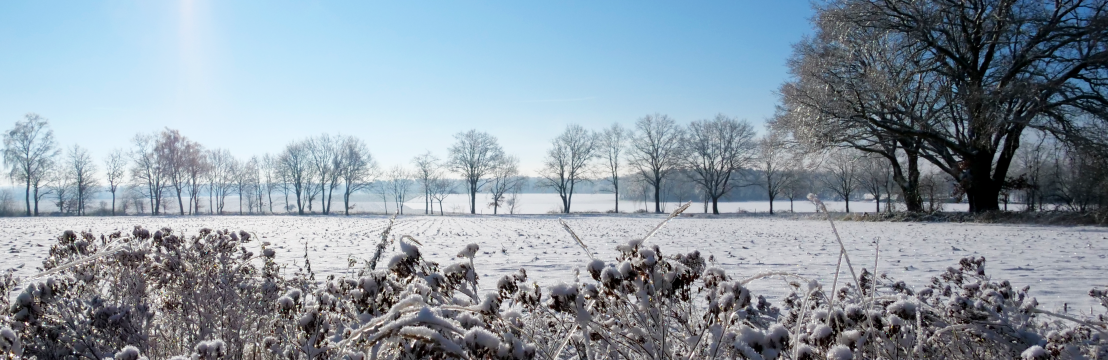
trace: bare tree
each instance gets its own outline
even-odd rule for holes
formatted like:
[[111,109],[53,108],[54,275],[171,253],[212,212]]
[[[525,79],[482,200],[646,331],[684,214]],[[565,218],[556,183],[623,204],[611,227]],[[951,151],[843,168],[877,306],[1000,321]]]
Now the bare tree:
[[319,136],[308,140],[308,147],[311,160],[310,162],[314,172],[313,178],[317,180],[318,182],[321,212],[324,214],[329,214],[334,190],[338,187],[340,178],[339,173],[339,169],[343,166],[341,163],[342,159],[339,155],[338,147],[341,146],[342,137],[332,137],[327,134],[323,134]]
[[260,163],[261,181],[260,187],[261,187],[268,203],[269,212],[273,214],[273,201],[272,194],[278,185],[279,178],[278,171],[278,163],[276,158],[270,154],[266,153],[262,158]]
[[306,145],[302,142],[294,142],[289,144],[278,158],[282,171],[288,178],[291,189],[296,198],[297,211],[299,215],[304,215],[304,205],[302,197],[305,195],[305,190],[310,181],[310,156]]
[[111,194],[112,198],[111,213],[114,217],[116,214],[116,200],[118,187],[125,182],[126,166],[126,160],[121,149],[114,150],[104,159],[106,180],[108,184],[107,189]]
[[858,177],[860,187],[873,196],[875,201],[875,213],[881,213],[881,208],[882,192],[887,193],[891,177],[891,171],[884,159],[873,156],[863,156],[858,159],[860,166]]
[[743,167],[749,165],[755,154],[754,128],[747,122],[730,118],[721,114],[710,120],[700,120],[689,123],[686,140],[682,142],[685,166],[692,175],[693,182],[697,184],[712,203],[712,212],[718,215],[718,199],[731,191],[734,186],[732,179]]
[[439,159],[429,152],[425,153],[413,158],[412,162],[415,167],[414,174],[422,190],[425,204],[425,214],[433,213],[433,209],[430,195],[431,187],[431,182],[435,176],[439,166]]
[[96,168],[95,163],[92,159],[87,150],[75,144],[68,152],[67,161],[67,169],[64,170],[70,172],[69,178],[73,180],[73,187],[76,197],[76,215],[80,216],[85,215],[85,209],[88,198],[98,182],[95,176]]
[[[313,171],[309,170],[305,177],[304,196],[308,213],[312,213],[315,200],[321,195],[322,187],[318,186],[319,182],[318,173]],[[309,165],[311,162],[309,159]]]
[[211,169],[206,152],[199,143],[191,142],[187,142],[185,152],[186,156],[182,159],[183,163],[186,186],[189,196],[189,215],[200,214],[200,194],[203,186],[203,182]]
[[504,206],[508,208],[509,214],[516,214],[520,212],[522,207],[521,193],[526,182],[526,178],[520,177],[518,182],[512,186],[509,187],[508,192],[509,194],[507,198],[504,202]]
[[382,178],[372,183],[371,183],[370,187],[374,189],[381,195],[383,208],[385,214],[389,214],[388,207],[390,189],[388,181],[386,179],[387,175],[387,171],[383,171]]
[[994,1],[980,0],[893,0],[885,1],[839,0],[822,5],[816,17],[832,19],[838,28],[873,32],[883,38],[897,40],[897,47],[848,48],[855,53],[896,53],[916,48],[925,70],[911,76],[934,77],[944,106],[941,116],[911,125],[895,121],[881,123],[885,130],[922,140],[924,158],[956,180],[959,188],[967,195],[971,212],[999,210],[999,197],[1023,133],[1028,127],[1047,130],[1071,142],[1104,148],[1103,129],[1108,118],[1108,94],[1103,90],[1108,77],[1108,48],[1099,45],[1108,25],[1103,20],[1108,13],[1104,1],[1062,0],[1047,3],[1031,0]]
[[343,183],[343,193],[344,215],[349,215],[352,206],[350,203],[350,196],[354,193],[362,190],[368,187],[377,171],[377,163],[362,140],[354,137],[348,137],[343,140],[339,150],[339,155],[343,158],[342,162],[342,166],[339,170],[339,176]]
[[612,185],[615,205],[614,212],[619,214],[620,176],[620,171],[623,160],[623,154],[631,137],[631,133],[616,122],[613,125],[603,130],[598,139],[598,150],[599,156],[603,159],[605,168],[608,174],[606,181]]
[[950,185],[947,180],[948,177],[941,173],[936,171],[927,171],[921,177],[921,190],[923,195],[927,200],[927,206],[926,211],[934,213],[942,211],[946,196],[949,192]]
[[504,203],[506,194],[519,186],[523,179],[519,174],[517,157],[508,155],[500,158],[497,165],[491,173],[489,183],[487,187],[490,194],[490,201],[489,206],[493,207],[494,215],[498,214],[498,210]]
[[[190,184],[190,170],[202,171],[201,158],[203,154],[201,146],[181,135],[179,131],[167,128],[160,133],[155,145],[154,150],[166,177],[170,184],[176,192],[180,215],[185,215],[184,196]],[[191,197],[189,202],[194,202]]]
[[1050,139],[1045,133],[1033,133],[1031,139],[1024,141],[1030,143],[1020,147],[1016,157],[1017,171],[1017,178],[1023,179],[1024,201],[1028,212],[1044,206],[1045,193],[1041,187],[1046,181],[1048,164],[1050,156]]
[[826,168],[826,176],[823,177],[823,182],[826,187],[845,201],[845,211],[850,213],[850,198],[858,188],[859,184],[859,177],[861,166],[859,162],[860,156],[855,152],[850,150],[842,149],[843,150],[832,151],[824,163]]
[[680,164],[683,133],[674,120],[663,114],[646,115],[637,121],[635,127],[635,133],[631,143],[630,164],[637,169],[646,184],[652,187],[656,213],[662,213],[661,200],[663,183]]
[[568,214],[571,210],[572,200],[576,184],[586,181],[591,170],[589,166],[592,159],[596,158],[598,149],[596,135],[577,125],[569,125],[564,132],[552,141],[552,146],[548,151],[540,173],[544,185],[553,188],[558,194],[562,202],[561,211]]
[[159,215],[162,207],[162,196],[166,185],[165,172],[163,167],[164,163],[155,150],[156,144],[154,135],[137,134],[133,139],[134,148],[131,153],[133,162],[132,173],[132,179],[143,184],[143,190],[148,198],[152,214]]
[[147,198],[144,192],[145,184],[130,184],[125,190],[124,199],[123,214],[127,213],[126,205],[129,201],[134,206],[136,213],[141,215],[145,214],[145,210],[147,203]]
[[385,175],[388,192],[392,195],[394,203],[399,213],[403,215],[403,207],[411,188],[415,182],[411,177],[411,175],[402,165],[396,165],[389,170]]
[[[789,211],[795,213],[794,205],[794,201],[798,199],[803,199],[807,194],[811,193],[813,188],[812,183],[813,180],[810,172],[805,168],[801,166],[792,166],[788,176],[792,177],[792,181],[788,181],[781,189],[781,194],[789,199],[790,205]],[[798,158],[795,164],[802,164],[804,161]]]
[[[25,120],[16,123],[14,128],[5,133],[3,137],[4,145],[4,162],[9,168],[9,175],[13,182],[23,183],[25,187],[27,216],[38,215],[38,201],[41,197],[38,193],[53,163],[54,159],[60,152],[55,142],[52,131],[49,127],[48,120],[34,113],[25,114]],[[35,201],[32,212],[32,197]]]
[[789,131],[794,139],[814,148],[849,147],[882,157],[886,161],[901,192],[908,211],[922,211],[922,201],[919,194],[919,162],[926,142],[913,131],[928,127],[945,112],[948,104],[943,98],[950,87],[928,72],[928,63],[922,50],[901,38],[886,36],[886,32],[866,27],[843,25],[844,10],[825,13],[816,19],[817,35],[803,41],[794,47],[794,55],[789,64],[793,79],[782,86],[782,109],[771,121],[773,128]]
[[1079,148],[1071,144],[1059,144],[1054,150],[1053,162],[1048,166],[1052,175],[1050,188],[1053,199],[1070,211],[1085,212],[1098,208],[1102,209],[1108,190],[1108,160],[1094,154],[1094,152]]
[[214,214],[223,214],[228,193],[233,190],[234,174],[237,161],[231,153],[225,149],[214,149],[206,153],[208,167],[209,169],[206,174],[206,178],[208,182],[209,204],[210,212]]
[[257,184],[258,162],[256,157],[252,157],[251,159],[245,162],[235,162],[238,166],[234,167],[234,185],[235,191],[238,196],[239,208],[239,214],[243,215],[243,199],[247,200],[247,204],[251,206],[251,213],[253,209],[251,201],[252,193],[252,187]]
[[292,188],[290,178],[291,180],[290,174],[283,168],[280,153],[275,159],[276,163],[276,172],[278,180],[278,187],[281,191],[283,195],[283,200],[284,212],[291,213],[292,209],[289,200],[289,190]]
[[769,200],[769,213],[774,214],[774,202],[777,196],[782,195],[788,196],[790,200],[790,211],[793,211],[792,200],[799,195],[798,187],[794,186],[802,172],[798,166],[801,161],[799,155],[790,150],[785,134],[771,130],[758,142],[756,159],[757,169],[761,172],[757,183],[765,189]]
[[455,182],[452,180],[444,177],[440,172],[434,177],[430,183],[431,185],[431,190],[430,195],[433,201],[439,202],[440,215],[445,215],[442,203],[448,196],[455,193]]
[[470,208],[471,214],[476,214],[476,197],[478,192],[483,184],[482,180],[495,168],[504,154],[496,138],[486,133],[472,130],[466,132],[455,134],[456,141],[449,149],[449,168],[461,176],[467,187],[467,191],[470,197]]
[[73,199],[74,185],[73,172],[66,166],[55,166],[50,169],[47,185],[48,190],[44,192],[54,196],[54,205],[58,208],[58,212],[62,214],[67,214],[72,212],[76,206],[76,202]]

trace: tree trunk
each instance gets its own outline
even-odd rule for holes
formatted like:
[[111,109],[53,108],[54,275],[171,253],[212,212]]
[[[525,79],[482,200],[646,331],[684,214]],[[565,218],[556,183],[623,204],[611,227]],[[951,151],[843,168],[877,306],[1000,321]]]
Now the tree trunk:
[[471,205],[471,214],[475,214],[476,205],[477,183],[476,181],[471,181],[470,185]]
[[[177,198],[179,207],[179,213],[180,215],[184,215],[185,207],[184,209],[182,198],[182,193],[180,189],[181,188],[175,188],[177,194]],[[241,195],[240,197],[240,203],[241,201]]]
[[973,185],[972,189],[967,189],[967,194],[969,202],[970,212],[977,213],[991,211],[998,211],[999,207],[998,200],[1000,187],[991,182],[980,182]]
[[298,192],[294,195],[296,195],[296,200],[298,212],[298,215],[304,215],[304,211],[303,206],[301,199],[301,195],[298,190]]
[[918,158],[909,154],[907,169],[908,174],[905,176],[904,172],[900,167],[893,166],[893,179],[900,189],[903,195],[907,212],[923,212],[923,201],[919,187],[919,181],[920,173],[918,167]]
[[114,191],[112,191],[112,216],[115,216],[116,214],[116,195]]
[[[619,206],[618,208],[619,202],[619,190],[618,185],[613,185],[614,189],[615,197],[615,213],[619,214]],[[616,184],[619,181],[617,180]]]
[[712,208],[713,214],[717,215],[719,214],[718,205],[718,198],[720,197],[716,196],[718,197],[712,197]]
[[875,200],[876,210],[875,214],[879,214],[881,212],[881,208],[880,204],[881,198],[879,194],[875,194]]
[[39,189],[37,185],[34,189],[34,216],[38,216],[39,214],[39,198],[38,191]]
[[769,193],[769,212],[772,216],[774,213],[774,204],[775,194],[771,193]]
[[565,205],[565,214],[569,214],[571,210],[572,201],[572,197],[574,190],[574,186],[572,182],[567,193],[564,199]]
[[[1000,185],[991,178],[992,169],[991,163],[992,157],[978,156],[973,158],[968,166],[968,178],[962,179],[968,199],[970,212],[978,213],[989,211],[999,211],[999,206],[998,202],[1000,189]],[[995,171],[1000,171],[999,166]]]
[[660,203],[660,180],[656,180],[654,188],[655,211],[655,213],[661,214]]
[[[27,216],[32,216],[31,197],[31,181],[29,175],[26,184],[26,208]],[[36,190],[36,206],[37,204],[37,188]],[[37,214],[37,205],[36,207],[36,216]]]

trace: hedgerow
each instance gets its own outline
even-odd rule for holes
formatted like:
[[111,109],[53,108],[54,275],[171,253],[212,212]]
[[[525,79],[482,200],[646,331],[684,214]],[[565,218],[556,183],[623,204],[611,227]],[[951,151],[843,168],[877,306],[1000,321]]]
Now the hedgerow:
[[[276,261],[277,251],[248,232],[204,229],[189,237],[166,228],[152,232],[138,226],[129,234],[97,235],[65,231],[51,248],[42,273],[27,279],[0,277],[1,352],[8,358],[67,359],[401,359],[434,358],[497,359],[654,359],[727,358],[754,359],[989,358],[1060,359],[1108,357],[1105,315],[1054,314],[1041,309],[1027,287],[1016,289],[1008,282],[987,277],[984,257],[967,257],[918,290],[865,268],[856,273],[844,249],[831,287],[793,273],[775,272],[735,277],[698,252],[668,254],[648,240],[669,218],[645,236],[620,245],[615,259],[583,259],[582,270],[557,285],[542,287],[529,282],[525,270],[500,278],[495,289],[480,289],[474,261],[479,246],[471,243],[459,252],[455,263],[441,264],[424,259],[417,238],[391,235],[391,219],[372,258],[345,275],[316,280],[310,269],[286,273]],[[749,283],[771,278],[786,278],[791,293],[776,303],[749,291]],[[1090,293],[1108,310],[1108,289],[1094,289]],[[569,235],[591,254],[584,242],[566,225]],[[389,247],[399,250],[387,261],[381,257]]]

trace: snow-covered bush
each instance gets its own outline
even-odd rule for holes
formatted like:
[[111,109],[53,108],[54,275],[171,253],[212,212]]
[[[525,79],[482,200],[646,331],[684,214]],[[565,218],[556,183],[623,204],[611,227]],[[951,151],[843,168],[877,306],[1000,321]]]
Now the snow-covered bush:
[[[186,238],[166,228],[153,232],[137,227],[130,233],[101,236],[65,231],[44,261],[44,272],[30,279],[0,278],[0,352],[9,357],[115,359],[375,359],[442,358],[505,359],[663,359],[716,358],[766,359],[977,358],[1106,358],[1105,316],[1054,314],[1041,310],[1027,291],[987,277],[983,257],[965,258],[920,290],[862,268],[856,277],[849,265],[830,287],[794,274],[775,272],[740,277],[727,273],[697,251],[671,255],[649,241],[664,222],[643,237],[618,246],[615,259],[583,259],[581,270],[546,288],[528,282],[525,270],[498,279],[496,289],[480,289],[473,257],[480,252],[476,243],[459,250],[457,261],[443,265],[425,259],[415,238],[391,235],[391,219],[371,260],[347,275],[317,280],[310,270],[287,273],[274,261],[278,251],[245,232],[203,230]],[[784,278],[792,292],[776,304],[748,290],[749,282]],[[1089,293],[1108,308],[1108,289],[1094,289]],[[566,225],[569,235],[590,255],[587,245]]]

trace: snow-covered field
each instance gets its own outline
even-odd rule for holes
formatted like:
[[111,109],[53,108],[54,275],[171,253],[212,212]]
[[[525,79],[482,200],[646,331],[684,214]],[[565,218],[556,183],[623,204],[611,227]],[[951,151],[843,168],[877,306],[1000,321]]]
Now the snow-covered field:
[[[520,205],[516,213],[523,214],[546,214],[552,212],[558,212],[561,207],[561,200],[557,194],[549,193],[520,194]],[[571,210],[575,212],[606,212],[614,209],[614,194],[575,194],[572,199]],[[770,201],[734,201],[719,203],[720,213],[733,213],[744,212],[761,213],[769,211]],[[455,194],[447,197],[442,204],[443,210],[448,213],[461,213],[468,212],[469,203],[468,196],[463,194]],[[629,213],[640,210],[654,211],[653,201],[648,202],[629,200],[620,200],[620,211]],[[874,200],[860,200],[850,202],[851,212],[874,212],[876,208]],[[380,201],[375,202],[364,195],[358,198],[356,209],[369,209],[366,211],[379,211],[384,208]],[[792,203],[792,211],[806,213],[815,212],[815,206],[805,199],[798,199]],[[491,214],[493,209],[482,205],[490,202],[486,194],[478,194],[478,213]],[[773,204],[775,211],[782,212],[790,210],[790,200],[778,198]],[[959,203],[943,204],[944,211],[968,211],[968,204]],[[423,212],[424,204],[422,197],[404,203],[407,208]],[[846,206],[843,201],[824,201],[830,211],[844,211]],[[685,199],[693,201],[693,205],[687,212],[704,212],[704,205],[697,199]],[[680,206],[685,201],[663,203],[663,211],[670,211]],[[1011,205],[1010,210],[1018,210],[1017,206]],[[506,209],[500,208],[499,213],[506,213]],[[882,202],[882,210],[886,206]],[[395,209],[389,204],[391,211]]]
[[[919,288],[934,275],[969,255],[986,256],[988,273],[996,279],[1009,279],[1016,287],[1031,285],[1033,295],[1050,310],[1068,302],[1072,309],[1088,309],[1093,304],[1086,294],[1092,286],[1108,286],[1108,228],[968,224],[839,222],[838,227],[856,269],[873,268],[876,251],[875,241],[880,241],[879,271]],[[318,279],[348,271],[348,259],[368,259],[388,219],[381,216],[333,217],[227,216],[223,217],[166,217],[0,218],[1,242],[9,254],[0,261],[0,269],[14,268],[20,277],[35,274],[55,237],[66,229],[90,231],[97,234],[131,230],[136,224],[151,229],[170,227],[179,233],[193,234],[202,227],[250,231],[279,249],[278,259],[294,270],[304,263],[305,250]],[[588,257],[559,225],[557,216],[527,215],[519,216],[403,216],[398,218],[392,234],[413,236],[421,242],[425,257],[447,265],[468,242],[481,245],[477,266],[483,287],[491,290],[499,276],[524,267],[531,279],[543,284],[572,280],[574,269],[584,265]],[[837,247],[828,222],[751,216],[726,218],[676,217],[650,241],[668,255],[699,249],[705,256],[710,255],[732,276],[745,277],[764,271],[790,271],[830,284],[836,262]],[[600,260],[613,261],[616,245],[645,234],[663,219],[656,215],[595,215],[564,217]],[[750,286],[758,293],[776,298],[786,293],[786,285],[780,280],[762,280]]]
[[[527,193],[519,195],[515,214],[539,214],[558,213],[561,207],[560,197],[553,193]],[[575,212],[597,212],[604,213],[614,209],[615,198],[613,194],[595,193],[574,194],[571,210]],[[352,212],[359,214],[374,214],[393,213],[397,210],[393,201],[386,202],[377,194],[358,193],[351,197]],[[769,211],[770,201],[727,201],[719,203],[720,213],[763,213]],[[441,205],[443,212],[459,214],[469,213],[469,197],[464,194],[448,195]],[[772,203],[776,212],[783,212],[791,210],[798,213],[815,213],[815,206],[805,199],[798,199],[790,206],[789,199],[778,199]],[[632,213],[639,209],[653,212],[653,202],[648,202],[622,199],[620,203],[620,212]],[[850,201],[851,212],[874,212],[877,206],[872,199]],[[405,201],[405,214],[423,213],[425,202],[424,197],[416,197]],[[491,201],[484,192],[478,195],[477,214],[493,214],[493,208],[488,205]],[[224,212],[232,214],[240,212],[237,196],[228,196]],[[943,210],[950,212],[963,212],[968,210],[968,203],[948,203],[943,205]],[[273,194],[273,211],[280,213],[285,205],[285,198],[279,194]],[[108,209],[110,199],[99,198],[90,203],[91,210]],[[845,201],[824,201],[830,210],[836,212],[845,211]],[[170,198],[164,204],[170,207],[164,211],[168,214],[177,213],[176,198]],[[704,212],[704,205],[697,199],[686,199],[694,203],[689,212]],[[685,201],[662,203],[663,211],[670,211],[680,206]],[[45,201],[40,204],[41,211],[48,213],[55,212],[57,208]],[[341,198],[334,198],[331,205],[339,212],[343,206]],[[206,201],[201,201],[201,213],[208,213],[210,206]],[[1021,210],[1024,206],[1017,204],[1009,204],[1008,209],[1014,211]],[[315,213],[319,213],[320,203],[318,199],[312,204]],[[509,213],[509,209],[502,207],[497,212],[501,214]],[[132,205],[127,212],[135,214],[135,209]],[[290,197],[289,204],[295,205],[295,198]],[[435,212],[439,212],[439,204],[435,203]],[[244,204],[244,214],[250,210]],[[903,205],[893,204],[903,210]],[[264,210],[270,212],[268,203]],[[881,208],[886,208],[883,202]]]

